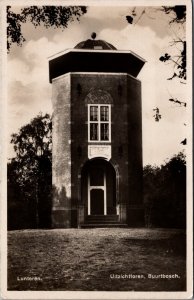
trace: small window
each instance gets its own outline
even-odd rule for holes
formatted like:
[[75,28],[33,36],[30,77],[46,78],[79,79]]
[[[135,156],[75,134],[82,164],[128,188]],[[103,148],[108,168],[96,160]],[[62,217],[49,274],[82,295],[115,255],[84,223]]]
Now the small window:
[[109,107],[107,106],[101,106],[100,109],[100,120],[103,121],[109,121],[108,118],[109,120],[108,116],[109,114],[108,115],[109,109]]
[[101,131],[100,129],[101,133],[101,140],[104,141],[108,141],[109,139],[109,124],[105,123],[101,123]]
[[94,123],[91,123],[90,126],[90,139],[93,141],[98,140],[98,124]]
[[88,139],[89,141],[93,141],[110,142],[111,138],[110,125],[110,115],[111,117],[110,110],[110,105],[89,105],[88,108]]
[[94,49],[97,50],[102,50],[103,49],[102,46],[94,46]]
[[98,121],[98,107],[94,106],[90,106],[90,121]]

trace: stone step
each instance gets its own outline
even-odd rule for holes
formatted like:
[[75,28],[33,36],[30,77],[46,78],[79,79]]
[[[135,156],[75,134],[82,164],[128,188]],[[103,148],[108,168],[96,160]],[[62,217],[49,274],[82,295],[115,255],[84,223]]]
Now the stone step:
[[89,223],[83,223],[85,224],[81,224],[80,227],[84,229],[91,228],[126,228],[128,227],[127,224],[119,223],[113,223],[115,224],[111,223],[93,223],[95,224]]
[[119,216],[115,215],[98,215],[100,216],[96,215],[91,215],[93,216],[88,216],[86,219],[85,223],[91,223],[95,224],[96,223],[110,223],[110,222],[114,223],[118,223],[119,221]]
[[118,215],[114,214],[105,214],[107,215],[101,214],[94,214],[86,216],[89,217],[95,217],[93,216],[98,217],[118,217]]
[[100,219],[102,220],[94,219],[90,220],[86,219],[85,223],[119,223],[118,220],[108,220],[104,219],[106,220]]
[[86,219],[95,219],[93,218],[100,219],[118,219],[119,216],[117,215],[90,215],[86,217],[88,218]]

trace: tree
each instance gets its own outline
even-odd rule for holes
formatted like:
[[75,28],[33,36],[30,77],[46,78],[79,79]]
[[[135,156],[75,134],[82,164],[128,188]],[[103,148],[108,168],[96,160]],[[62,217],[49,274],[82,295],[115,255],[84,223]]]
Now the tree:
[[87,12],[87,8],[84,6],[30,6],[22,8],[20,13],[15,13],[11,10],[11,6],[7,6],[7,48],[9,53],[12,43],[16,43],[19,46],[21,46],[25,40],[25,38],[21,32],[22,24],[28,21],[36,27],[42,24],[47,28],[51,27],[56,28],[61,28],[63,29],[67,27],[69,23],[75,20],[75,19],[79,21],[81,16]]
[[[181,38],[176,36],[176,38],[172,39],[171,45],[173,49],[177,49],[177,54],[172,54],[166,53],[159,58],[160,61],[164,63],[169,62],[173,63],[173,73],[171,77],[166,80],[171,80],[175,78],[179,79],[181,83],[185,83],[187,75],[186,62],[186,42],[185,37]],[[157,9],[165,14],[169,15],[169,27],[173,24],[179,24],[180,26],[184,26],[186,22],[186,5],[176,5],[174,6],[163,6]],[[130,15],[126,16],[126,19],[129,24],[137,24],[141,18],[145,15],[149,15],[149,8],[143,8],[141,12],[137,13],[137,9],[136,7],[131,10]],[[169,99],[170,102],[178,104],[181,106],[186,106],[186,102],[171,96]],[[157,113],[154,115],[155,121],[160,121],[161,117],[159,119]]]
[[145,215],[145,221],[147,227],[174,227],[185,228],[186,224],[186,162],[184,153],[180,152],[179,154],[175,155],[168,161],[160,167],[152,166],[151,165],[145,166],[143,174],[144,182],[144,193]]
[[143,193],[144,202],[145,210],[145,223],[146,227],[152,227],[153,223],[152,218],[153,220],[153,213],[154,203],[154,199],[157,197],[158,191],[160,184],[158,181],[158,176],[160,169],[160,168],[156,166],[146,165],[143,170],[143,184],[144,188]]
[[[41,113],[28,124],[22,127],[21,128],[18,133],[12,135],[11,143],[14,145],[14,149],[16,153],[16,157],[12,159],[8,166],[8,207],[23,207],[28,216],[28,223],[24,226],[31,227],[49,227],[51,220],[51,200],[52,178],[52,156],[51,152],[52,140],[51,134],[52,130],[52,125],[51,118],[48,114],[42,115]],[[8,224],[9,222],[9,216],[8,218]]]
[[22,191],[18,183],[16,170],[18,169],[18,163],[16,160],[12,160],[12,162],[8,163],[7,172],[7,195],[8,203],[7,201],[8,217],[8,229],[21,229],[26,227],[26,224],[30,225],[28,221],[28,208],[27,201],[23,201],[24,198],[22,194]]

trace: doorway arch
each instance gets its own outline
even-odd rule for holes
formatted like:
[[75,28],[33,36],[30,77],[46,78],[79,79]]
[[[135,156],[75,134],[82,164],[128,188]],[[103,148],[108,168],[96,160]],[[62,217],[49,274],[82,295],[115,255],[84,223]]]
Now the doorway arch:
[[106,160],[102,158],[96,158],[90,160],[86,162],[82,170],[81,175],[81,199],[85,209],[85,216],[96,215],[116,215],[116,173],[114,168],[111,163]]

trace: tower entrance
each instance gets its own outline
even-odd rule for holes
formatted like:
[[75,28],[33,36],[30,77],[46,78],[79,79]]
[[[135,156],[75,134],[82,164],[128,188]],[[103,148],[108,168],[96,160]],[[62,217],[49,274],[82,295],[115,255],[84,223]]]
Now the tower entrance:
[[105,166],[105,164],[90,166],[88,172],[88,204],[87,202],[88,210],[88,215],[107,215],[107,193],[106,180],[107,174]]
[[100,215],[105,215],[103,216],[109,215],[116,214],[116,175],[115,171],[113,167],[110,163],[103,159],[95,159],[86,163],[82,173],[82,203],[84,203],[85,209],[85,216]]

